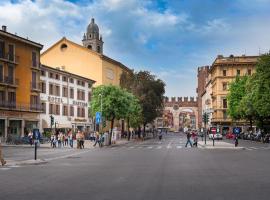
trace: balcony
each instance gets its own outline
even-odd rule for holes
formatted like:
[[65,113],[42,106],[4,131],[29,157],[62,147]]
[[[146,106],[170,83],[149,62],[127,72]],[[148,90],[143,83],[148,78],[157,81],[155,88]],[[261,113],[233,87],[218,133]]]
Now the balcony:
[[7,54],[1,55],[0,56],[0,60],[11,63],[16,64],[20,63],[19,62],[19,56],[15,56],[14,54],[5,53]]
[[30,86],[31,90],[39,92],[41,91],[41,82],[30,82]]
[[3,84],[13,86],[18,86],[19,82],[19,80],[18,79],[14,79],[13,77],[6,76],[3,78],[4,77],[0,77],[0,84]]
[[26,104],[13,102],[5,101],[1,101],[0,104],[0,109],[5,110],[23,111],[42,112],[42,105],[40,104]]

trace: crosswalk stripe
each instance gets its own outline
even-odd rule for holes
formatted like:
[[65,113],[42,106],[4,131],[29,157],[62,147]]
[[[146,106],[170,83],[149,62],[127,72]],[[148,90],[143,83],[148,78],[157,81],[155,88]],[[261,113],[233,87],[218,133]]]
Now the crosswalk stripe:
[[157,149],[161,149],[162,147],[163,146],[158,146]]
[[182,148],[182,146],[177,146],[177,150],[178,149]]
[[149,149],[150,149],[154,148],[151,146],[146,147]]

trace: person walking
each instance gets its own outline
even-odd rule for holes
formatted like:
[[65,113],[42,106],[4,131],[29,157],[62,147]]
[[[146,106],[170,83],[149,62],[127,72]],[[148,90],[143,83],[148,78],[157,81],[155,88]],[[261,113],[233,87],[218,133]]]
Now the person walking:
[[32,146],[33,144],[33,132],[31,130],[28,135],[30,145]]
[[4,159],[2,151],[1,138],[0,139],[0,160],[3,167],[6,163],[6,161]]
[[61,133],[59,133],[57,137],[58,148],[61,148]]
[[99,141],[100,137],[99,139],[100,136],[98,132],[96,132],[95,142],[93,146],[95,147],[98,142],[99,144]]
[[71,129],[68,134],[68,138],[70,147],[73,148],[73,135]]
[[239,146],[238,145],[238,136],[239,135],[235,134],[235,147]]
[[185,146],[186,148],[189,143],[191,147],[192,147],[191,139],[190,141],[191,135],[189,131],[187,133],[187,141]]

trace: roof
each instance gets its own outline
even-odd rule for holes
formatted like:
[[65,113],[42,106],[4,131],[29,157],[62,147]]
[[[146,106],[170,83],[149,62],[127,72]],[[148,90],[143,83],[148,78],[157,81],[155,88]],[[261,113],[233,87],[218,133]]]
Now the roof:
[[130,69],[120,62],[117,61],[103,54],[98,53],[81,45],[74,42],[70,40],[69,40],[65,37],[64,37],[61,39],[46,50],[41,54],[41,56],[46,54],[48,52],[53,48],[62,42],[64,42],[65,41],[70,43],[82,49],[83,50],[98,56],[102,59],[117,65],[123,69],[129,71],[131,71],[131,69]]
[[43,45],[39,43],[32,41],[26,38],[21,37],[17,35],[10,33],[6,31],[0,30],[0,35],[1,35],[17,40],[28,44],[36,47],[40,49],[44,48],[43,47]]
[[61,70],[55,67],[56,68],[49,66],[47,66],[42,64],[41,66],[41,70],[42,68],[46,68],[48,70],[56,71],[56,72],[69,75],[80,78],[81,79],[83,79],[87,81],[88,82],[90,82],[95,83],[96,81],[82,76],[68,72],[68,71]]

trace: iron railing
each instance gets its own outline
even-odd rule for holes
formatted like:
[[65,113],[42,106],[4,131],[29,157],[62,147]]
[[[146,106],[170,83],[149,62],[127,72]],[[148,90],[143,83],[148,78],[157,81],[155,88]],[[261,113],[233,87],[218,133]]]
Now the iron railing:
[[3,101],[5,102],[1,101],[0,102],[0,110],[1,108],[4,109],[14,110],[21,111],[42,111],[43,109],[42,110],[42,105],[40,104],[26,104],[13,102]]

